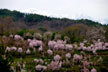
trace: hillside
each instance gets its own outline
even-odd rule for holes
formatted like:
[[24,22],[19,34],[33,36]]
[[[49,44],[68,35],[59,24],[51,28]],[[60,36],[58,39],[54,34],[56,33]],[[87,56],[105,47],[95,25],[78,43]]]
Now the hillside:
[[[14,27],[17,27],[19,29],[24,29],[25,28],[30,29],[34,29],[43,28],[47,30],[55,31],[58,30],[62,30],[67,27],[70,26],[72,26],[78,24],[82,24],[90,26],[97,27],[102,26],[100,23],[92,21],[87,19],[75,20],[64,18],[54,18],[41,15],[35,14],[26,13],[22,13],[18,11],[11,11],[7,9],[0,9],[0,21],[2,21],[3,23],[3,18],[5,23],[7,21],[10,19],[11,19],[11,21],[14,25]],[[8,18],[6,17],[10,18],[8,20],[4,18]]]

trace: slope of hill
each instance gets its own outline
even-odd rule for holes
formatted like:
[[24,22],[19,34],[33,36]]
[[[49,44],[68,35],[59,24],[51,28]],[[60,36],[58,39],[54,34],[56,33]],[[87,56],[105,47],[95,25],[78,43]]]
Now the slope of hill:
[[4,18],[9,17],[12,21],[14,25],[15,23],[15,27],[17,27],[19,29],[27,28],[30,29],[36,29],[41,27],[46,29],[49,30],[55,31],[56,30],[62,30],[67,27],[70,26],[72,26],[78,24],[82,24],[90,26],[99,27],[99,26],[103,26],[103,25],[97,22],[92,21],[87,19],[75,20],[64,18],[54,18],[41,15],[36,14],[22,13],[18,11],[11,11],[7,9],[0,9],[0,17],[1,21],[0,19],[1,22],[3,18],[4,20],[5,21],[9,21],[5,19]]

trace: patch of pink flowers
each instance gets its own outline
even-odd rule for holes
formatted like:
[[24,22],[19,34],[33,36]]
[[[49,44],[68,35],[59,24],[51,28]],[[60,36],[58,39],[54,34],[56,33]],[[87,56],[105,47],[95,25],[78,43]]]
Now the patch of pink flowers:
[[53,51],[49,49],[48,51],[47,49],[47,53],[50,55],[54,54],[53,53]]
[[71,58],[71,54],[69,53],[68,53],[65,55],[67,59],[70,59]]
[[54,59],[55,61],[59,61],[61,59],[60,55],[56,55],[55,57],[54,55]]
[[21,53],[23,52],[23,49],[22,48],[18,48],[18,52]]

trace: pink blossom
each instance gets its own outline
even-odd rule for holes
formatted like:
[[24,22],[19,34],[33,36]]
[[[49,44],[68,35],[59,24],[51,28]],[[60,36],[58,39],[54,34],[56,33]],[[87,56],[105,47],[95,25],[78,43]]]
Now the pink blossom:
[[18,52],[21,53],[23,52],[22,48],[18,48]]
[[38,40],[34,40],[36,39],[29,41],[29,47],[32,48],[35,46],[42,46],[43,45],[42,41]]
[[8,37],[13,38],[14,36],[12,34]]
[[65,48],[64,44],[59,44],[59,49],[65,49]]
[[50,50],[47,50],[47,52],[50,56],[51,55],[53,54],[52,50],[48,49]]
[[47,67],[42,65],[38,65],[35,67],[37,71],[44,71],[48,68]]
[[96,40],[99,42],[101,42],[101,39]]
[[103,45],[102,50],[106,50],[107,49],[105,45],[104,47]]
[[34,47],[34,43],[32,42],[30,42],[29,45],[30,48],[33,48]]
[[53,61],[47,66],[52,70],[59,70],[62,66],[62,62],[60,61]]
[[64,41],[62,40],[57,40],[57,43],[60,44],[64,44]]
[[10,47],[11,52],[13,49],[13,47]]
[[87,46],[89,47],[85,50],[89,51],[92,51],[91,46]]
[[60,55],[56,55],[55,57],[54,55],[54,59],[55,61],[59,61],[61,59]]
[[37,39],[37,44],[38,46],[42,46],[43,45],[42,41],[38,40]]
[[29,47],[32,48],[35,46],[37,46],[37,42],[33,41],[32,40],[29,44]]
[[16,51],[18,49],[15,47],[11,47],[12,50]]
[[41,45],[38,49],[38,51],[43,51],[43,47]]
[[105,43],[105,46],[108,46],[108,43]]
[[39,59],[39,62],[42,64],[45,62],[41,59]]
[[46,66],[42,66],[43,71],[44,71],[48,68]]
[[48,45],[50,48],[54,48],[56,50],[60,49],[64,49],[65,47],[65,45],[64,45],[62,40],[57,40],[57,44],[55,41],[49,41]]
[[26,54],[30,54],[31,53],[30,49],[27,49]]
[[95,68],[93,68],[92,67],[91,72],[97,72]]
[[74,44],[74,47],[77,48],[78,47],[77,44]]
[[27,39],[28,42],[30,43],[32,40],[31,39]]
[[84,72],[89,72],[89,70],[90,69],[84,68]]
[[42,66],[40,65],[38,65],[35,67],[37,71],[41,71],[42,70]]
[[84,46],[83,48],[82,46],[82,50],[86,50],[88,49]]
[[93,54],[96,54],[96,49],[93,49],[92,53],[93,51]]
[[38,59],[34,59],[34,62],[38,63],[40,61]]
[[83,47],[84,47],[84,43],[80,43],[80,46]]
[[74,54],[73,59],[73,60],[77,62],[80,61],[81,61],[82,58],[83,57],[77,54]]
[[66,44],[66,49],[68,50],[72,50],[72,48],[73,48],[71,44]]
[[86,61],[84,61],[83,64],[83,66],[87,68],[87,66],[88,68],[90,63]]
[[92,45],[91,43],[90,47],[94,47],[93,43]]
[[54,47],[56,43],[55,41],[50,41],[49,40],[48,45],[50,48],[54,48]]
[[58,50],[59,48],[59,44],[56,44],[54,47],[55,50]]
[[54,47],[55,50],[61,49],[65,49],[65,48],[64,44],[56,44]]
[[11,51],[10,47],[6,47],[6,52],[9,51]]
[[67,59],[70,59],[71,58],[71,54],[69,53],[68,53],[65,55]]
[[14,36],[15,40],[20,40],[21,39],[22,41],[22,37],[20,35],[16,35]]

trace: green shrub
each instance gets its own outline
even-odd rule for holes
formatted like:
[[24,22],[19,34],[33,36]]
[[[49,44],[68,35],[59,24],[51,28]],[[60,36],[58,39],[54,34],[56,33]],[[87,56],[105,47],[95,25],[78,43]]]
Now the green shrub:
[[82,40],[86,37],[85,34],[86,36],[87,26],[82,24],[77,24],[79,25],[76,25],[68,27],[62,31],[62,35],[63,34],[69,37],[71,42],[71,43],[78,42],[84,41]]

